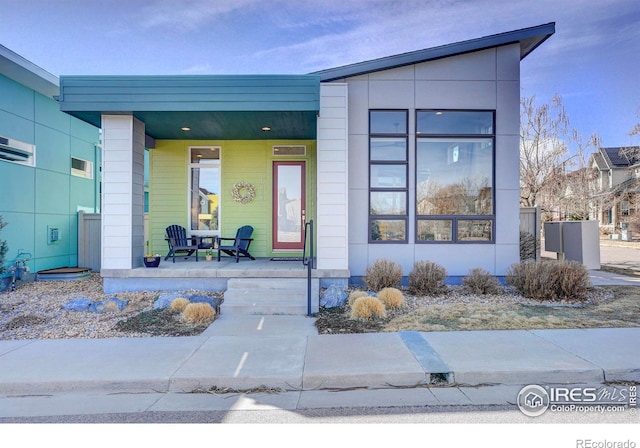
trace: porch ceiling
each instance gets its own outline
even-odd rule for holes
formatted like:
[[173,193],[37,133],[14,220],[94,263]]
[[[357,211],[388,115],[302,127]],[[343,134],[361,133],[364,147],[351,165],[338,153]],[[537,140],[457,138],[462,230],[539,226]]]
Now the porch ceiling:
[[146,134],[157,139],[316,139],[316,122],[319,106],[320,77],[316,75],[240,75],[228,76],[207,75],[199,76],[61,76],[59,101],[61,110],[100,128],[102,114],[130,114],[144,122]]

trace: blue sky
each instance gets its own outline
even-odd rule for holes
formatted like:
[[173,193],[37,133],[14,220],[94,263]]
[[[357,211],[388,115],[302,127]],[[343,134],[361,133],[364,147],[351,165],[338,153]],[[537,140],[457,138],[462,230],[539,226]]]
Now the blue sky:
[[640,119],[640,2],[632,0],[370,0],[59,0],[0,0],[0,43],[55,75],[92,74],[233,74],[260,73],[304,73],[552,22],[556,22],[556,34],[522,62],[522,96],[536,96],[538,103],[547,102],[556,93],[561,95],[572,124],[585,137],[597,132],[605,146],[639,144],[627,134]]

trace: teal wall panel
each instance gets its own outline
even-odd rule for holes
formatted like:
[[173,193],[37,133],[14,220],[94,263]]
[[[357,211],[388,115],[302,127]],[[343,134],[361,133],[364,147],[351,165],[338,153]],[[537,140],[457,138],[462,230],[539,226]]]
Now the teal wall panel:
[[[68,257],[70,252],[70,243],[72,239],[77,241],[77,236],[70,234],[69,214],[52,214],[40,213],[36,215],[34,231],[34,245],[35,251],[39,258],[44,258],[60,256]],[[48,234],[50,228],[57,228],[59,232],[59,241],[50,244]]]
[[[31,213],[19,213],[2,211],[3,221],[8,224],[2,230],[2,238],[8,242],[9,250],[6,256],[6,261],[8,262],[16,258],[19,249],[33,254],[34,248],[34,215]],[[33,269],[33,264],[29,266]]]
[[0,75],[0,91],[3,95],[0,95],[0,109],[11,112],[14,115],[29,119],[32,119],[34,115],[34,92],[14,81]]
[[77,157],[86,160],[93,161],[95,157],[99,157],[99,155],[94,144],[82,139],[71,137],[70,144],[70,156]]
[[[70,134],[76,138],[83,140],[95,145],[99,143],[99,133],[95,127],[83,121],[70,117]],[[59,106],[56,102],[56,104],[59,109]]]
[[88,213],[95,213],[98,211],[93,208],[96,206],[95,199],[97,186],[93,180],[72,176],[69,179],[69,210],[72,215],[80,211],[84,211]]
[[64,133],[51,128],[36,124],[35,129],[36,137],[35,141],[37,154],[37,166],[42,169],[55,171],[59,173],[70,175],[71,164],[70,155],[70,136]]
[[70,129],[70,116],[65,114],[61,114],[59,108],[59,104],[39,94],[35,94],[35,121],[40,124],[68,134]]
[[33,168],[0,160],[0,215],[4,216],[7,212],[26,213],[33,213],[35,202],[35,171]]
[[35,213],[67,215],[70,213],[68,198],[69,198],[70,175],[43,170],[37,170],[36,175],[36,190]]
[[[27,119],[0,109],[0,135],[4,137],[8,137],[32,144],[35,138],[34,129],[34,123]],[[0,92],[0,97],[2,93]]]

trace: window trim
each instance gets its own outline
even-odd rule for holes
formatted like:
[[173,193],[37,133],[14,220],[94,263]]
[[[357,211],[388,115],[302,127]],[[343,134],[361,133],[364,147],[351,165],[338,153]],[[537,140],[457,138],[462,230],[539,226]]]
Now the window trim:
[[[367,177],[368,181],[367,190],[367,238],[369,244],[408,244],[409,240],[409,230],[410,200],[409,157],[409,109],[402,109],[377,108],[368,110],[368,152]],[[400,215],[393,215],[387,214],[375,215],[371,214],[371,197],[373,192],[380,192],[405,193],[405,213]],[[393,165],[405,167],[405,178],[406,182],[404,187],[372,187],[372,180],[371,175],[372,165]],[[405,147],[404,160],[372,160],[371,141],[375,138],[403,139],[405,143]],[[405,119],[405,128],[403,133],[372,133],[372,113],[376,112],[403,112]],[[384,240],[372,239],[372,223],[375,221],[402,221],[404,224],[404,239],[392,240]]]
[[[92,180],[94,177],[93,162],[89,160],[84,159],[77,157],[71,156],[71,169],[70,173],[72,176]],[[81,161],[84,165],[84,169],[82,170],[78,168],[73,168],[74,160]]]
[[25,166],[35,167],[36,163],[35,159],[36,155],[36,146],[33,144],[27,143],[23,141],[2,136],[0,136],[0,161],[3,161]]
[[[414,151],[415,159],[414,174],[415,178],[414,187],[414,201],[413,205],[414,215],[414,242],[418,244],[496,244],[496,229],[497,225],[496,214],[497,205],[496,200],[496,137],[497,133],[496,128],[496,111],[488,109],[439,109],[415,109],[415,146]],[[492,142],[492,184],[491,186],[492,214],[488,215],[462,215],[458,214],[448,215],[419,215],[417,205],[418,196],[417,192],[418,184],[418,144],[419,140],[435,139],[436,138],[467,139],[471,140],[476,139],[490,139]],[[418,122],[418,116],[420,112],[438,112],[436,111],[451,112],[491,112],[493,125],[491,134],[430,134],[417,132]],[[464,221],[466,220],[490,220],[492,223],[492,232],[490,240],[458,240],[458,221]],[[418,223],[425,220],[450,220],[452,223],[451,232],[452,230],[451,240],[422,240],[418,238]]]

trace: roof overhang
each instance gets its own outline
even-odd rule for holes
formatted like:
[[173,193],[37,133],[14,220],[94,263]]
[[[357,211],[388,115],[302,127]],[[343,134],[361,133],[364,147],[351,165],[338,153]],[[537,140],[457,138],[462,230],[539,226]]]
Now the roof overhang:
[[59,89],[58,78],[45,70],[41,68],[0,44],[0,74],[31,89],[51,98],[58,95]]
[[320,77],[316,75],[199,75],[195,76],[61,76],[60,81],[60,92],[59,101],[61,110],[100,128],[102,114],[127,114],[132,115],[144,122],[146,134],[155,139],[315,139],[320,101]]
[[555,22],[547,24],[518,30],[431,48],[401,54],[320,71],[313,73],[320,75],[322,82],[327,82],[405,66],[492,48],[519,43],[520,47],[520,60],[524,58],[555,33]]

